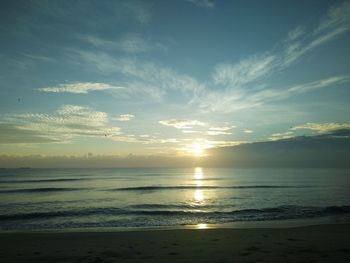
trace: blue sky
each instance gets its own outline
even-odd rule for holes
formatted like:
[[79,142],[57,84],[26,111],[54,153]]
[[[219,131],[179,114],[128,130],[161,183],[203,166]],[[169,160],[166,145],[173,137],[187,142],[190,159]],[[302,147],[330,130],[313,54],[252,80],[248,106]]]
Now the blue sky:
[[0,153],[10,155],[85,155],[89,153],[101,155],[203,155],[207,148],[235,145],[248,142],[276,140],[301,135],[312,135],[350,128],[349,86],[350,82],[350,1],[240,1],[178,0],[174,1],[2,1],[0,15],[0,91]]

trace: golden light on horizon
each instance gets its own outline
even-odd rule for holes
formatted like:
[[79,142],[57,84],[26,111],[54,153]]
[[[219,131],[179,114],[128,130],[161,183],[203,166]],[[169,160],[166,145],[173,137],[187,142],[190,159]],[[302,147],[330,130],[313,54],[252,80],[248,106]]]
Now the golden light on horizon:
[[201,157],[206,156],[205,151],[207,149],[211,147],[211,145],[204,141],[200,140],[199,140],[186,147],[186,151],[193,155],[193,156],[197,157]]
[[203,171],[201,167],[196,167],[195,170],[194,177],[196,180],[200,180],[203,179]]
[[204,229],[208,228],[207,224],[201,223],[196,225],[197,229]]

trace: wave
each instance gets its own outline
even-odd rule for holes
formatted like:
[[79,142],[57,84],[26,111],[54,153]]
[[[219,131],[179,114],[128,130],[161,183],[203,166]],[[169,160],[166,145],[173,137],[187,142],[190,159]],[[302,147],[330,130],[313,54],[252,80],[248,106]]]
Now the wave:
[[251,221],[285,219],[308,218],[316,217],[342,215],[350,214],[350,205],[344,205],[342,206],[314,207],[304,206],[282,206],[269,208],[236,210],[228,212],[197,210],[135,210],[123,208],[108,207],[102,208],[95,208],[68,210],[44,212],[10,214],[6,215],[0,215],[0,221],[27,220],[49,219],[67,217],[77,217],[77,218],[89,216],[104,216],[104,219],[111,217],[116,219],[124,216],[136,218],[143,217],[147,217],[146,222],[151,218],[160,222],[166,220],[166,218],[172,219],[176,219],[184,221],[193,221],[194,218],[202,221],[217,222]]
[[191,185],[187,185],[185,186],[149,186],[131,187],[108,189],[108,191],[148,191],[171,190],[202,189],[252,189],[256,189],[263,188],[261,189],[281,188],[307,188],[311,186],[290,186],[284,185],[286,186],[278,185],[252,185],[230,186],[203,186]]
[[[143,209],[151,210],[170,209],[179,209],[184,210],[199,209],[198,205],[194,204],[186,204],[182,203],[184,204],[166,204],[168,205],[162,204],[142,204],[130,205],[125,208],[128,209],[132,210],[136,209],[138,211],[139,211]],[[211,205],[207,204],[205,205],[201,205],[200,208],[201,209],[224,208],[231,207],[232,209],[233,205],[219,205],[221,206],[215,205]]]
[[42,179],[24,180],[5,180],[1,181],[1,183],[12,184],[30,183],[42,183],[59,182],[68,182],[77,181],[88,180],[85,178],[69,178],[71,179],[65,178],[60,178],[58,179]]
[[16,189],[4,190],[0,190],[0,194],[4,194],[19,193],[33,193],[50,192],[59,192],[70,191],[74,191],[83,190],[87,188],[29,188],[27,189]]

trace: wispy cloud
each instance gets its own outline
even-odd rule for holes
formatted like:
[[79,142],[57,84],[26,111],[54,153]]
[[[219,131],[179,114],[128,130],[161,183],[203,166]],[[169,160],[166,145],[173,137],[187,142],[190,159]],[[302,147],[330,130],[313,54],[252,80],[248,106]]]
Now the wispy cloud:
[[228,126],[223,126],[221,127],[212,127],[208,130],[215,131],[227,131],[236,126],[226,127]]
[[217,84],[232,87],[242,86],[260,79],[267,76],[276,66],[276,56],[269,54],[264,54],[262,55],[258,55],[242,60],[236,64],[232,64],[228,63],[216,66],[213,76],[214,83]]
[[216,66],[212,75],[212,82],[205,86],[209,87],[196,94],[191,103],[197,105],[204,110],[208,111],[229,112],[236,110],[253,107],[265,103],[278,100],[285,99],[293,95],[318,89],[324,87],[344,83],[349,81],[349,76],[335,76],[298,85],[292,85],[284,89],[280,88],[272,89],[268,83],[269,78],[296,63],[307,53],[322,45],[335,39],[346,32],[350,31],[350,2],[344,2],[342,4],[332,7],[327,14],[314,29],[308,31],[305,27],[299,26],[289,32],[285,40],[280,42],[273,50],[254,55],[232,63],[221,63]]
[[205,133],[208,135],[212,136],[225,135],[229,135],[233,133],[225,131],[214,130],[210,130]]
[[350,82],[350,74],[345,76],[336,76],[325,79],[315,81],[298,85],[293,86],[281,89],[267,89],[257,92],[249,98],[251,105],[256,105],[264,103],[270,101],[282,100],[294,95],[309,92],[314,90],[323,88],[338,85],[344,83]]
[[119,121],[129,121],[135,117],[135,115],[131,114],[123,114],[119,115],[112,119]]
[[286,131],[288,132],[276,133],[272,134],[269,138],[269,140],[276,140],[287,139],[295,137],[294,132],[292,131]]
[[228,135],[232,134],[232,133],[228,131],[231,130],[232,127],[223,126],[221,127],[211,127],[204,133],[207,135],[211,136]]
[[158,122],[161,124],[167,126],[173,127],[179,129],[191,129],[195,126],[206,126],[207,124],[203,122],[196,120],[177,119],[172,119],[168,120],[162,120]]
[[146,1],[136,0],[127,0],[129,1],[124,1],[122,2],[122,6],[126,8],[124,9],[120,8],[121,10],[126,11],[139,22],[142,24],[146,24],[150,22],[152,18],[152,5]]
[[186,1],[194,4],[199,7],[212,8],[215,6],[214,1],[210,0],[186,0]]
[[240,88],[232,89],[227,89],[223,91],[208,91],[202,92],[202,96],[197,97],[191,102],[194,104],[198,104],[200,108],[211,111],[218,112],[232,112],[232,111],[250,108],[267,103],[286,99],[292,96],[313,91],[318,89],[330,87],[350,82],[350,75],[342,75],[340,76],[334,76],[329,78],[287,87],[283,88],[263,88],[254,90],[248,90]]
[[274,140],[287,139],[292,138],[297,136],[296,134],[301,132],[301,134],[305,134],[305,130],[306,132],[308,131],[315,132],[319,134],[332,134],[339,131],[346,130],[350,130],[350,123],[341,123],[329,122],[327,123],[307,123],[298,125],[290,128],[286,131],[285,132],[277,133],[272,134],[269,138],[269,140]]
[[115,49],[129,53],[140,53],[153,51],[157,51],[166,50],[167,48],[165,45],[159,42],[152,42],[151,40],[143,38],[140,34],[134,33],[130,33],[125,35],[118,39],[107,39],[95,36],[96,35],[83,35],[78,38],[98,48],[102,49],[111,50]]
[[[307,36],[305,36],[305,30],[301,27],[298,27],[290,32],[288,36],[288,42],[285,48],[284,57],[282,57],[282,66],[288,66],[293,63],[297,62],[301,57],[303,55],[311,51],[321,45],[333,40],[342,34],[350,30],[350,2],[343,2],[342,4],[331,7],[327,15],[323,18],[315,29],[307,34]],[[305,37],[301,39],[301,35]]]
[[348,123],[334,123],[330,122],[332,123],[308,123],[296,126],[290,129],[293,130],[293,131],[302,129],[311,130],[315,131],[319,133],[326,133],[338,130],[345,129],[350,129],[350,124]]
[[60,93],[69,93],[82,94],[86,94],[92,91],[116,90],[121,90],[125,89],[124,87],[109,85],[111,84],[99,83],[94,83],[87,82],[83,83],[62,84],[61,84],[57,86],[52,86],[43,88],[39,88],[38,90],[43,92]]
[[[22,136],[25,133],[26,143],[51,142],[68,142],[77,137],[100,137],[115,136],[120,134],[120,128],[114,126],[110,127],[108,124],[108,118],[107,113],[94,110],[88,107],[73,105],[63,105],[52,114],[34,113],[6,115],[1,116],[0,124],[2,124],[2,128],[11,129],[11,132],[1,131],[2,137],[1,142],[2,144],[13,143],[24,143]],[[18,136],[18,140],[14,139]],[[9,135],[11,138],[7,138]]]
[[198,92],[205,87],[195,79],[188,75],[179,73],[170,68],[164,67],[155,63],[149,62],[145,62],[135,58],[116,58],[104,52],[94,52],[77,50],[75,51],[83,62],[81,63],[84,65],[98,70],[105,74],[114,74],[118,73],[122,75],[126,78],[125,82],[129,92],[131,93],[135,92],[139,94],[142,93],[150,97],[160,99],[170,92],[178,92],[191,95]]
[[289,32],[287,36],[287,37],[286,41],[289,42],[287,41],[292,41],[297,39],[301,37],[305,32],[305,29],[301,26],[299,26]]

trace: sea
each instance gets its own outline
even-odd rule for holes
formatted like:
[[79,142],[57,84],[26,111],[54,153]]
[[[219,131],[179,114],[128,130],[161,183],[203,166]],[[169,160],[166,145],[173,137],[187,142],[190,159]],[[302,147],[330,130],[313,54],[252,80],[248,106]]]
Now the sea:
[[335,220],[340,219],[348,219],[350,215],[350,169],[263,169],[209,168],[195,167],[193,168],[155,168],[101,169],[0,169],[0,231],[29,231],[105,229],[103,228],[122,229],[133,228],[199,226],[227,224],[238,222],[263,221],[330,218]]

